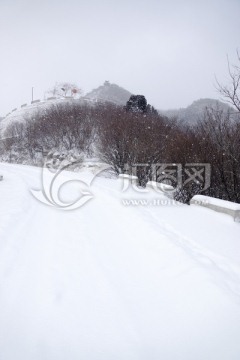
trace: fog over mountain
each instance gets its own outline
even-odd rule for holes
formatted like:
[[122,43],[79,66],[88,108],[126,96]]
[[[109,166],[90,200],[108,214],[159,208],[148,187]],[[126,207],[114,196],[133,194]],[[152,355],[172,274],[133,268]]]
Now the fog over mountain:
[[116,84],[112,84],[108,81],[105,81],[103,85],[98,87],[99,88],[94,89],[85,96],[85,99],[91,100],[95,101],[110,102],[114,103],[118,105],[125,105],[131,95],[131,93],[127,90],[121,87]]
[[232,107],[227,104],[215,99],[203,98],[205,99],[199,99],[193,102],[192,104],[185,108],[165,110],[159,110],[159,113],[164,115],[170,118],[175,118],[180,121],[183,122],[194,125],[195,124],[201,119],[207,107],[208,108],[218,109],[227,113],[229,110],[233,116],[236,112]]

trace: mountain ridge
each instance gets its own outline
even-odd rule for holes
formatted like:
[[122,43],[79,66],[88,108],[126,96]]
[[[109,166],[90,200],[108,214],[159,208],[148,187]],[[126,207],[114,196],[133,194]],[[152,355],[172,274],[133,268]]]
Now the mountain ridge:
[[192,104],[191,104],[185,108],[174,109],[164,110],[158,110],[159,113],[170,118],[176,118],[178,121],[194,125],[201,119],[207,107],[208,108],[212,108],[218,110],[222,110],[225,114],[229,111],[234,114],[236,113],[235,109],[229,105],[221,101],[216,99],[206,98],[202,98],[192,102]]
[[110,102],[114,103],[118,105],[126,105],[126,103],[129,99],[132,94],[132,93],[116,84],[110,83],[109,81],[105,81],[103,85],[101,85],[97,88],[88,93],[84,96],[85,99],[97,102]]

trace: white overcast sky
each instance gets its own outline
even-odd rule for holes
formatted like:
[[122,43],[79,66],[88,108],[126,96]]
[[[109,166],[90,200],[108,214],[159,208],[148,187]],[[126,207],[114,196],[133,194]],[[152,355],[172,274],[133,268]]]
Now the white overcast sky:
[[40,0],[0,0],[0,77],[1,81],[0,92],[0,116],[25,103],[31,102],[31,89],[33,85],[35,98],[43,98],[45,92],[57,82],[65,81],[77,83],[85,93],[99,86],[106,80],[119,85],[133,93],[145,95],[149,103],[160,109],[184,107],[196,99],[206,97],[219,98],[214,86],[215,73],[220,80],[227,80],[227,63],[226,59],[227,53],[232,61],[236,62],[236,49],[240,47],[240,0],[147,0]]

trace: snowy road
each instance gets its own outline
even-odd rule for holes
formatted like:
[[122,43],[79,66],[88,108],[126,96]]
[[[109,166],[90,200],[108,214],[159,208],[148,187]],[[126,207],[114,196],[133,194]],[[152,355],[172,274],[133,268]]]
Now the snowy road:
[[[41,188],[40,169],[25,166],[0,164],[0,171],[4,176],[4,181],[0,183],[0,360],[145,360],[240,360],[240,226],[227,216],[193,206],[123,206],[118,180],[97,178],[92,187],[95,198],[76,211],[64,211],[49,207],[37,201],[30,193],[31,188]],[[140,195],[130,191],[123,196],[130,199]]]

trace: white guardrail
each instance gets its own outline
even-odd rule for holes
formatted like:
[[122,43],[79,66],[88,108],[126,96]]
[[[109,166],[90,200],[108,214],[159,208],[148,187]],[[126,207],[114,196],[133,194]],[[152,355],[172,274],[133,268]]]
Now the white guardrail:
[[215,211],[221,213],[229,215],[233,218],[235,222],[240,222],[240,204],[211,197],[200,195],[196,195],[190,200],[190,205],[198,205]]

